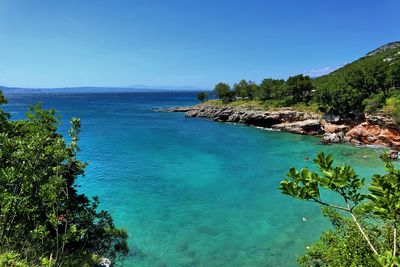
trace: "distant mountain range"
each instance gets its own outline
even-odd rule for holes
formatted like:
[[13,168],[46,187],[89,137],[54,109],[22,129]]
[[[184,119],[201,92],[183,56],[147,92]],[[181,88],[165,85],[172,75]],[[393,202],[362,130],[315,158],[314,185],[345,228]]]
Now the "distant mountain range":
[[198,91],[205,90],[196,87],[190,86],[158,86],[134,85],[136,86],[122,87],[92,87],[88,86],[78,87],[47,88],[28,88],[14,87],[0,86],[0,90],[6,95],[11,94],[20,94],[53,93],[114,93],[137,92],[151,92],[174,91]]
[[[330,83],[334,80],[343,79],[356,68],[360,69],[364,69],[368,67],[380,68],[385,72],[389,66],[400,61],[400,42],[396,41],[384,45],[368,53],[363,57],[351,63],[345,65],[329,73],[329,74],[313,78],[320,86],[325,87],[325,85]],[[105,87],[89,86],[73,87],[51,88],[28,88],[0,86],[0,89],[5,95],[10,94],[43,93],[110,93],[133,92],[149,92],[172,91],[210,91],[213,89],[207,88],[203,88],[192,86],[171,86],[165,85],[158,86],[142,85],[138,84],[125,87]]]
[[209,88],[204,88],[193,86],[185,85],[187,86],[181,86],[161,85],[149,85],[135,84],[137,85],[132,85],[128,87],[131,88],[149,89],[154,90],[169,90],[173,91],[177,90],[182,91],[209,91],[213,89]]

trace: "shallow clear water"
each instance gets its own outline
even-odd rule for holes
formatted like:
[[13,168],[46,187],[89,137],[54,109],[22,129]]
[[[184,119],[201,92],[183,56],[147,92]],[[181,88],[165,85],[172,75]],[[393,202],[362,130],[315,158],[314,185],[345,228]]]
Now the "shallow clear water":
[[[251,127],[213,122],[205,119],[186,119],[182,113],[163,113],[151,111],[153,107],[195,104],[195,93],[121,93],[117,94],[58,94],[10,96],[6,109],[11,112],[14,119],[23,118],[27,105],[42,101],[45,107],[56,108],[63,121],[61,131],[65,134],[68,118],[78,116],[82,119],[81,158],[89,162],[85,177],[79,179],[82,191],[90,195],[99,195],[102,203],[101,207],[111,212],[118,226],[127,228],[130,238],[131,255],[123,262],[122,266],[295,266],[295,256],[304,253],[306,246],[317,239],[321,232],[330,226],[322,217],[318,206],[290,198],[282,194],[276,189],[290,167],[312,166],[311,161],[304,161],[305,156],[312,158],[321,150],[335,155],[336,161],[352,164],[365,177],[382,169],[375,150],[344,145],[323,146],[313,137],[266,131]],[[302,217],[309,218],[304,223]]]

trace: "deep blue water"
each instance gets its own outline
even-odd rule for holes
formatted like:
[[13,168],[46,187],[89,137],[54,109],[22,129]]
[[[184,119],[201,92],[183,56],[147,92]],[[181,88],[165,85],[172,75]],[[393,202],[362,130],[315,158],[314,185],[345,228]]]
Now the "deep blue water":
[[[41,94],[8,96],[9,103],[6,107],[14,119],[23,118],[28,105],[41,101],[45,107],[55,108],[62,117],[61,133],[66,133],[69,119],[74,115],[82,119],[81,148],[80,158],[90,163],[86,170],[86,176],[79,179],[80,190],[89,195],[98,195],[102,203],[101,207],[111,212],[118,226],[128,229],[131,254],[121,265],[126,266],[295,266],[295,256],[304,253],[306,246],[317,239],[321,231],[328,228],[328,224],[322,217],[318,206],[284,196],[276,189],[290,167],[312,166],[311,161],[304,161],[305,156],[312,158],[321,150],[335,155],[338,162],[353,164],[362,175],[367,176],[382,169],[375,150],[344,145],[321,146],[317,138],[262,130],[256,128],[230,124],[218,123],[204,119],[188,119],[181,113],[168,113],[154,112],[151,108],[195,104],[195,93],[116,93],[112,94]],[[303,222],[303,216],[309,219]]]

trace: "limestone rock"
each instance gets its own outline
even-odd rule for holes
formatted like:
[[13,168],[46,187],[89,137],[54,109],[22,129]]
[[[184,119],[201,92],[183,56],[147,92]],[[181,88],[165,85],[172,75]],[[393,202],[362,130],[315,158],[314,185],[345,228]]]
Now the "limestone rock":
[[390,150],[388,156],[390,157],[388,158],[394,160],[398,159],[399,156],[399,152],[396,150]]
[[107,258],[103,257],[102,257],[97,265],[97,267],[111,267],[113,266],[111,260]]
[[194,109],[196,109],[196,107],[193,107],[189,106],[187,107],[177,107],[161,108],[156,108],[152,109],[155,111],[164,112],[186,112],[190,111]]
[[395,128],[391,128],[386,126],[382,126],[378,124],[373,124],[367,121],[356,126],[347,132],[345,136],[344,140],[350,142],[354,144],[365,144],[372,145],[385,146],[390,147],[394,149],[400,149],[400,130]]
[[279,124],[273,125],[272,128],[275,129],[287,132],[300,134],[315,135],[321,134],[323,132],[319,120],[311,119],[308,120],[292,122],[287,122]]
[[400,42],[398,41],[394,42],[392,42],[384,45],[368,53],[367,52],[367,56],[371,56],[376,54],[390,49],[394,49],[400,47]]
[[338,133],[332,132],[334,133],[325,133],[321,140],[322,143],[326,144],[335,143],[339,143],[343,142],[344,136],[344,132],[340,132]]
[[314,114],[297,111],[290,109],[281,109],[274,111],[268,111],[256,110],[240,107],[217,106],[209,105],[203,105],[196,109],[189,110],[186,114],[187,117],[205,117],[210,118],[216,121],[227,122],[233,122],[263,127],[270,128],[274,125],[289,122],[287,123],[301,121],[311,119],[317,119],[320,117]]
[[323,116],[316,114],[305,112],[295,110],[291,108],[283,108],[272,111],[265,111],[248,107],[239,107],[220,105],[211,105],[206,103],[197,105],[193,107],[178,107],[160,110],[157,111],[180,112],[186,112],[186,117],[203,117],[222,122],[231,122],[238,123],[300,134],[313,135],[317,135],[324,134],[320,142],[327,143],[336,143],[347,142],[358,145],[373,145],[390,147],[396,150],[400,150],[400,125],[397,125],[390,117],[384,116],[357,114],[350,114],[349,117],[343,117],[327,114]]

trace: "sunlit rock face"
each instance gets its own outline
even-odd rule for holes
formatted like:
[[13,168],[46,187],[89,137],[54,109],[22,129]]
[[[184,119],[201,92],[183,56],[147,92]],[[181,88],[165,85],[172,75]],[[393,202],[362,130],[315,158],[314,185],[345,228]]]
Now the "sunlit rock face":
[[395,124],[391,118],[380,116],[366,116],[366,121],[362,123],[357,125],[351,129],[347,132],[344,138],[345,141],[355,144],[364,144],[384,146],[390,147],[399,151],[400,147],[400,126]]

